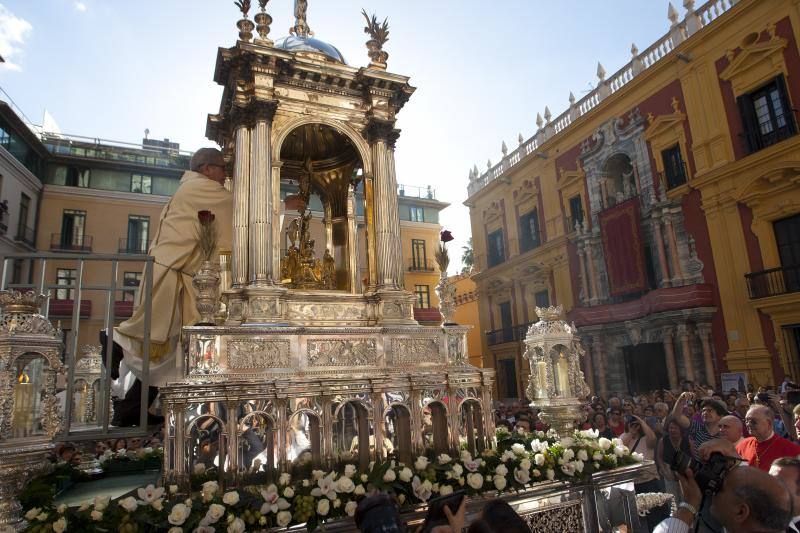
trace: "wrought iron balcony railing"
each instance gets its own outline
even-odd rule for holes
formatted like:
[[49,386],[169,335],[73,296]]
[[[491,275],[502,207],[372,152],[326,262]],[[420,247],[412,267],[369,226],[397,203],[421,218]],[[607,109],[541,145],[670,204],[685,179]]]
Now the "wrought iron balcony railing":
[[142,254],[146,254],[148,249],[149,244],[147,240],[140,239],[132,240],[121,238],[119,242],[118,252],[121,253]]
[[434,272],[435,270],[434,264],[432,260],[420,258],[412,258],[409,263],[408,270],[418,272]]
[[787,266],[769,269],[759,272],[749,273],[745,275],[749,293],[751,299],[756,299],[796,292],[800,292],[800,265]]
[[528,322],[530,323],[520,324],[486,332],[488,345],[495,345],[510,342],[518,342],[524,340],[525,337],[529,328],[534,322]]
[[27,245],[32,248],[35,248],[35,233],[34,229],[26,226],[19,226],[15,238],[16,241],[21,242]]
[[85,252],[92,252],[92,236],[86,235],[80,235],[57,233],[51,234],[50,249],[56,251]]

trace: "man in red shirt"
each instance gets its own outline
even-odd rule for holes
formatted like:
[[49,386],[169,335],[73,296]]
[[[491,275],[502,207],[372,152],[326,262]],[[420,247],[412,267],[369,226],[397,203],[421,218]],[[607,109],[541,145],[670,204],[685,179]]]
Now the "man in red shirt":
[[740,441],[736,448],[737,453],[752,466],[769,473],[772,462],[781,457],[795,457],[800,455],[800,446],[775,434],[773,428],[774,413],[770,408],[764,405],[754,405],[747,411],[745,422],[751,436]]

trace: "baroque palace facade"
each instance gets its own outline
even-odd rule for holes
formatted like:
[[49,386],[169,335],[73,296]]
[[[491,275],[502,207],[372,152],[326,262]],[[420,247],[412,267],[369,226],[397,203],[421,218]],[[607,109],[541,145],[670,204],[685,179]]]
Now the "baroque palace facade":
[[[177,143],[147,139],[140,145],[37,131],[33,131],[4,103],[0,101],[0,162],[8,161],[9,168],[0,173],[0,211],[4,199],[9,210],[0,213],[0,244],[11,243],[1,253],[51,252],[57,255],[116,255],[123,258],[117,264],[117,293],[113,301],[115,322],[131,317],[140,283],[143,263],[139,260],[124,261],[124,256],[145,255],[156,230],[161,211],[177,188],[180,178],[189,165],[190,152],[181,151]],[[439,212],[450,204],[436,200],[436,190],[399,184],[397,191],[405,288],[416,296],[415,317],[422,324],[441,324],[435,287],[439,279],[439,271],[434,258],[440,235]],[[59,322],[67,335],[75,329],[72,322],[78,277],[83,288],[78,305],[81,321],[78,331],[78,346],[95,345],[108,317],[108,299],[105,292],[89,288],[110,284],[112,263],[85,262],[82,268],[76,260],[56,259],[47,261],[44,284],[52,286],[48,308],[50,319]],[[39,266],[20,261],[7,261],[6,283],[21,287],[38,286],[40,282]],[[323,243],[322,206],[317,197],[311,197],[311,207],[315,217],[311,232]],[[357,212],[360,242],[364,241],[363,212]],[[366,259],[362,249],[360,272],[366,276]],[[290,185],[280,192],[283,197],[294,192]],[[18,184],[32,183],[29,192]],[[16,179],[15,171],[27,180]]]
[[800,92],[800,0],[713,0],[698,7],[686,0],[683,15],[669,5],[670,31],[642,53],[633,45],[631,62],[609,78],[598,64],[598,88],[578,101],[571,94],[569,110],[555,118],[547,108],[534,136],[509,153],[504,143],[501,163],[470,171],[468,194],[477,274],[472,277],[477,286],[485,365],[497,367],[498,397],[521,397],[528,373],[522,342],[529,324],[536,321],[535,306],[561,304],[578,327],[587,351],[584,370],[592,390],[600,394],[678,387],[685,381],[719,386],[722,372],[743,372],[754,386],[779,383],[785,374],[800,379],[800,138],[797,127]]

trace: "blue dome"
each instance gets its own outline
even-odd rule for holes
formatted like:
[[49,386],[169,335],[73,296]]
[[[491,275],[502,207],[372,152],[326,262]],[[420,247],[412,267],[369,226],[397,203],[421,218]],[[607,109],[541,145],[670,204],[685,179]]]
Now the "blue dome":
[[333,45],[311,37],[303,37],[291,35],[280,39],[275,43],[274,47],[290,52],[309,52],[320,53],[335,61],[346,64],[346,62],[340,51]]

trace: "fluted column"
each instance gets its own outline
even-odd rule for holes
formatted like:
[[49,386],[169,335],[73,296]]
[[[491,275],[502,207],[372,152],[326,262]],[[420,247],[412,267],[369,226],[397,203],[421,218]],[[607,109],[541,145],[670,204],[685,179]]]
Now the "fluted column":
[[249,216],[249,283],[258,286],[270,285],[274,283],[272,236],[272,217],[273,211],[272,178],[271,129],[272,121],[277,106],[277,102],[258,102],[250,107],[250,113],[255,122],[251,134]]
[[361,289],[365,292],[371,292],[375,290],[377,278],[377,263],[375,253],[376,246],[375,243],[374,186],[374,180],[372,176],[364,176],[364,213],[366,225],[366,245],[368,276],[368,286]]
[[691,350],[690,337],[690,333],[688,325],[684,323],[679,325],[677,329],[679,339],[681,343],[682,356],[684,362],[686,379],[693,382],[695,381],[695,376],[694,367]]
[[599,335],[593,338],[592,346],[593,350],[593,355],[595,359],[594,363],[598,372],[598,380],[597,389],[601,397],[607,397],[607,388],[605,360],[605,348]]
[[248,255],[249,247],[248,234],[249,212],[248,194],[250,187],[250,139],[251,135],[250,128],[243,124],[236,127],[235,136],[234,185],[233,235],[232,268],[232,287],[237,288],[243,287],[248,282]]
[[670,278],[671,279],[666,257],[666,253],[664,243],[660,219],[654,214],[652,221],[653,228],[653,232],[657,250],[660,272],[661,270],[662,282],[662,286],[668,287],[671,286]]
[[683,284],[683,276],[680,264],[677,246],[677,241],[673,225],[670,216],[666,215],[664,218],[664,223],[669,241],[670,255],[672,270],[672,286],[678,286]]
[[674,348],[674,327],[666,327],[662,329],[663,339],[663,345],[665,353],[669,380],[671,389],[676,391],[679,387],[679,382],[675,357]]
[[717,383],[716,380],[716,373],[713,359],[713,355],[711,343],[711,324],[697,324],[697,334],[701,342],[704,362],[705,377],[708,385],[709,385],[716,390]]
[[399,224],[396,187],[396,178],[394,172],[394,152],[391,146],[397,138],[397,130],[393,129],[393,123],[375,120],[370,123],[365,132],[370,143],[374,174],[375,234],[375,247],[377,272],[376,289],[381,290],[402,290],[402,277],[400,273],[401,259],[401,244],[399,232]]
[[583,358],[584,366],[584,374],[587,379],[590,389],[593,394],[596,394],[596,386],[594,372],[594,367],[592,359],[591,353],[585,353]]
[[273,278],[276,282],[280,283],[281,269],[280,264],[282,253],[281,219],[282,205],[280,198],[280,176],[283,163],[273,159],[272,168],[271,194],[272,200],[272,219],[274,222],[271,229],[271,247],[272,251],[271,255]]
[[586,254],[583,246],[579,246],[577,252],[579,260],[579,270],[580,280],[583,290],[583,297],[580,302],[588,304],[591,298],[589,284],[587,277],[586,264]]

